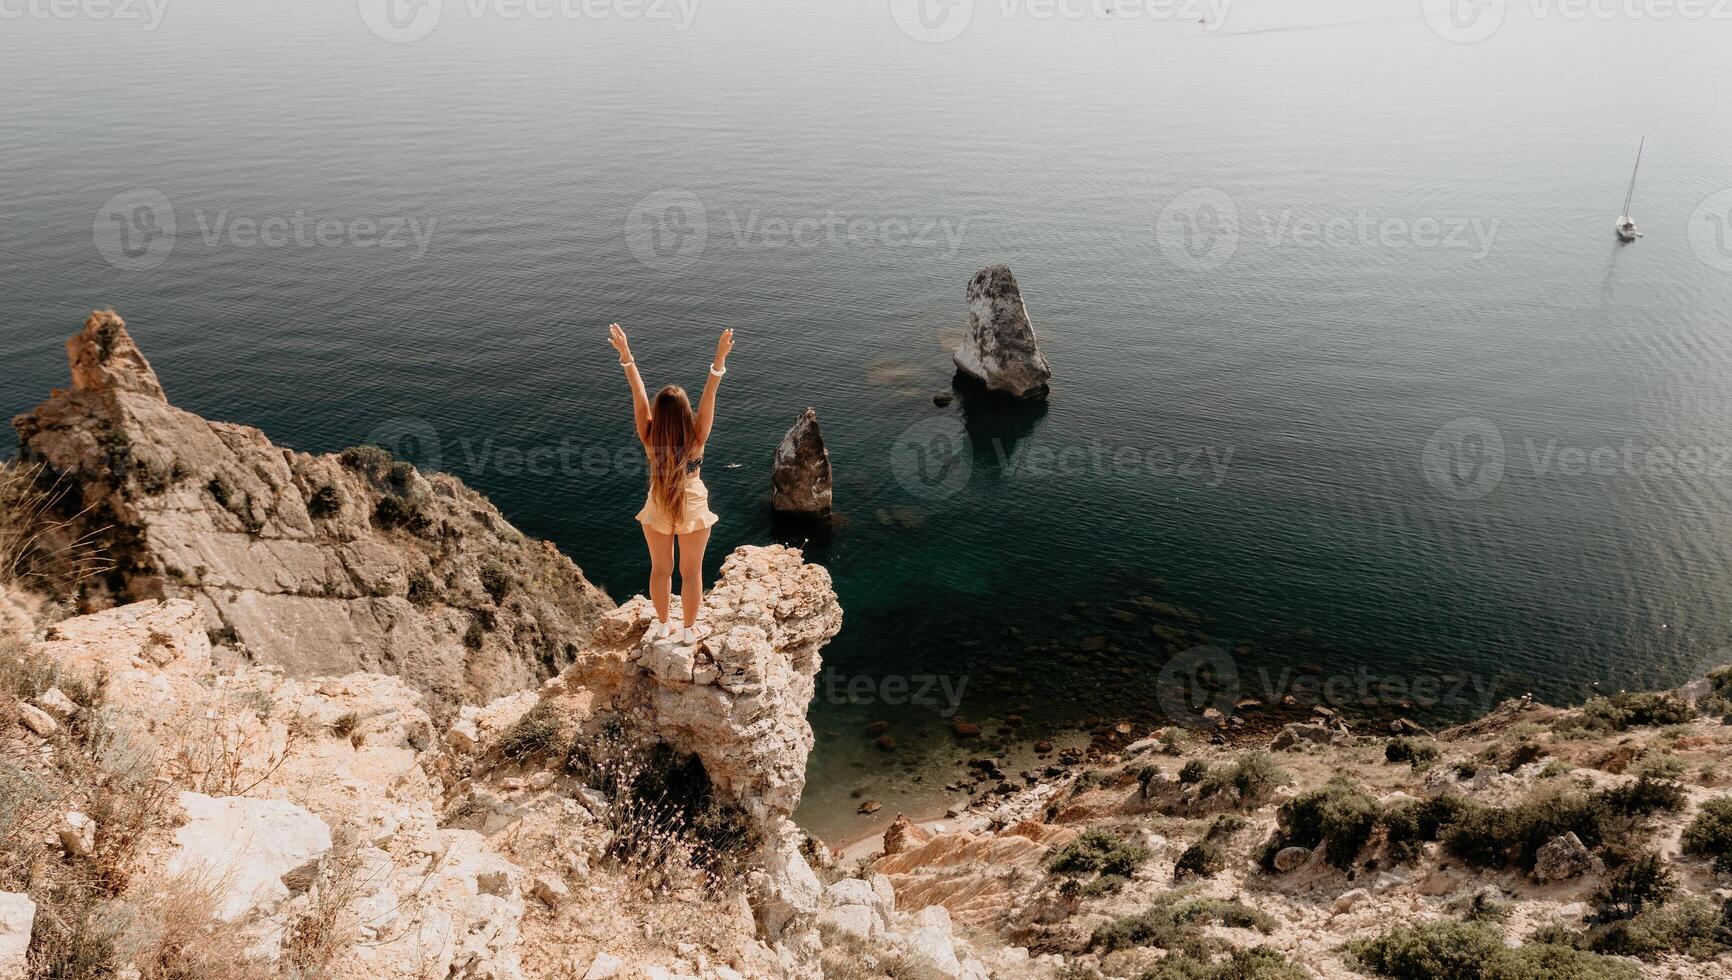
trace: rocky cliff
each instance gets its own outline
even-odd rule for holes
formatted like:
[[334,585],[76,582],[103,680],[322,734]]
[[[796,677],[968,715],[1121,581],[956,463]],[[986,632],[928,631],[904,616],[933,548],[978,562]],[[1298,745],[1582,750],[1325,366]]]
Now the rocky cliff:
[[[812,734],[803,717],[822,648],[842,618],[826,573],[787,548],[742,548],[729,558],[702,617],[715,631],[693,648],[642,642],[649,614],[641,597],[609,612],[570,666],[543,686],[463,709],[448,729],[428,715],[424,695],[397,678],[371,673],[292,678],[278,665],[218,667],[201,605],[184,598],[141,602],[32,629],[11,606],[0,650],[0,785],[9,795],[0,852],[0,958],[28,953],[30,976],[77,976],[61,953],[99,940],[123,975],[151,977],[319,976],[332,978],[759,977],[816,975],[817,916],[826,903],[789,816],[799,801]],[[160,936],[203,933],[197,955]]]
[[887,877],[823,886],[806,857],[825,853],[794,826],[813,737],[805,718],[824,644],[841,628],[841,613],[827,573],[791,549],[742,547],[729,556],[700,616],[701,642],[649,641],[650,605],[640,596],[616,607],[549,545],[526,540],[485,500],[448,476],[426,476],[372,448],[316,457],[275,447],[257,429],[206,420],[175,408],[117,315],[98,312],[68,344],[73,386],[16,421],[25,461],[74,491],[60,516],[26,532],[95,537],[116,564],[111,575],[84,584],[80,604],[100,611],[66,619],[64,597],[29,595],[0,575],[0,975],[6,978],[516,980],[531,978],[726,980],[827,975],[838,922],[866,929],[874,950],[928,980],[986,977],[941,910],[900,911]]
[[538,683],[572,662],[612,602],[549,544],[524,537],[484,498],[448,475],[424,475],[373,446],[317,456],[280,448],[254,427],[211,421],[174,407],[119,315],[98,311],[67,344],[73,385],[15,421],[23,460],[40,463],[78,488],[75,509],[86,508],[69,533],[95,532],[114,563],[114,572],[91,587],[90,606],[153,598],[187,598],[199,606],[221,651],[301,675],[372,671],[398,676],[427,694],[434,715]]

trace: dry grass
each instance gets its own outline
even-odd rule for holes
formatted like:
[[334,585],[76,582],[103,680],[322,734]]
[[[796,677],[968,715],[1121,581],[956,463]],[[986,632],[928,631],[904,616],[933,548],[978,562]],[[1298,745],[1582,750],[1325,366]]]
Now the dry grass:
[[608,854],[631,880],[662,896],[692,886],[711,896],[727,895],[743,887],[746,860],[759,843],[746,826],[745,816],[714,796],[702,765],[694,758],[680,758],[664,745],[637,745],[629,742],[620,731],[610,729],[594,740],[582,742],[572,750],[571,763],[587,784],[599,788],[610,800],[602,821],[612,836]]
[[0,461],[0,588],[26,588],[56,597],[74,593],[85,580],[108,572],[114,565],[98,541],[108,527],[79,531],[92,515],[92,507],[80,507],[76,487],[62,475],[50,473],[44,465]]
[[160,885],[130,896],[129,907],[136,913],[116,945],[117,958],[138,968],[142,980],[264,980],[274,974],[266,966],[246,957],[249,937],[240,925],[223,921],[218,914],[225,893],[224,882],[205,875],[185,874],[171,877]]
[[[29,955],[29,980],[106,980],[128,962],[137,967],[143,980],[260,980],[264,977],[245,958],[239,933],[216,918],[214,888],[186,878],[157,883],[135,877],[149,849],[160,845],[172,821],[172,788],[160,779],[154,751],[103,708],[101,684],[73,684],[46,665],[30,660],[22,643],[10,638],[0,641],[0,716],[16,715],[20,698],[33,698],[56,684],[79,705],[79,712],[45,743],[12,724],[0,730],[0,890],[27,892],[39,905]],[[73,809],[89,815],[97,825],[95,853],[81,858],[66,855],[54,844],[56,827]]]
[[[231,722],[231,712],[221,709],[208,713],[197,730],[187,732],[185,742],[167,766],[169,775],[192,790],[212,797],[245,796],[269,779],[287,761],[297,741],[305,735],[297,726],[288,726],[282,744],[271,742],[271,728],[267,726],[248,727]],[[251,693],[243,691],[231,694],[231,702],[250,708]]]

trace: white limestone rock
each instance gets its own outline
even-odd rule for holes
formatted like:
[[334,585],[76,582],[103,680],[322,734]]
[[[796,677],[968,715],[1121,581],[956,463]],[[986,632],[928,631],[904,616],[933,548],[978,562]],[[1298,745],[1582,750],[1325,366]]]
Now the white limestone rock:
[[22,978],[25,973],[27,952],[32,938],[36,906],[34,902],[27,894],[0,892],[0,978]]
[[182,792],[177,799],[186,813],[186,823],[175,831],[176,848],[167,864],[168,875],[198,875],[219,885],[222,897],[218,915],[226,921],[235,921],[254,913],[267,915],[291,895],[282,877],[329,852],[332,838],[325,822],[301,806],[287,801],[236,797],[213,798],[200,793]]

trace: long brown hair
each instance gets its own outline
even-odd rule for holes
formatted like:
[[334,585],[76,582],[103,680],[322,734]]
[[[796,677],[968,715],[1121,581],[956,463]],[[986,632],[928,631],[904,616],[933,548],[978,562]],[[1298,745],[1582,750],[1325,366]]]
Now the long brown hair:
[[650,466],[650,493],[664,514],[676,525],[682,520],[688,463],[695,448],[696,420],[686,392],[680,386],[668,385],[657,392],[652,403],[646,441]]

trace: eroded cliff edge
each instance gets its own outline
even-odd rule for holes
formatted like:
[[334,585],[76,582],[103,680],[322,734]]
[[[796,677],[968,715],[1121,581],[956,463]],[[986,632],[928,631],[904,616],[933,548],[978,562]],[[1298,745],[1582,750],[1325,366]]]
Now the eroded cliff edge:
[[613,602],[550,544],[524,537],[488,500],[448,474],[424,475],[373,446],[317,456],[278,447],[255,427],[210,421],[174,406],[118,314],[95,312],[67,343],[73,385],[15,420],[22,461],[42,464],[73,487],[82,513],[73,533],[93,533],[114,564],[111,573],[86,585],[88,608],[141,599],[186,598],[200,606],[218,649],[302,675],[372,671],[401,677],[427,694],[434,715],[533,685],[573,662]]

